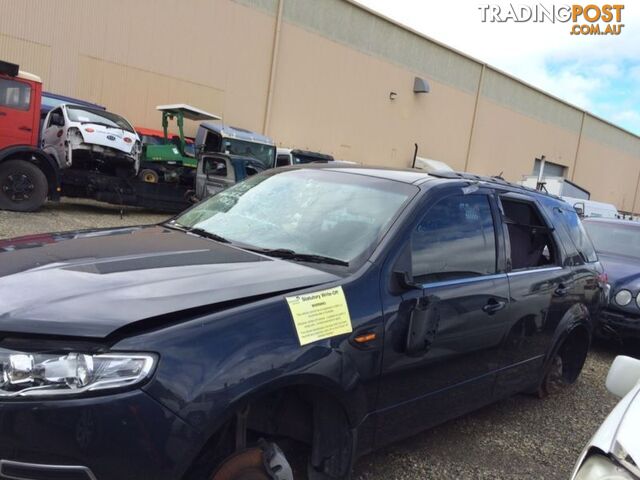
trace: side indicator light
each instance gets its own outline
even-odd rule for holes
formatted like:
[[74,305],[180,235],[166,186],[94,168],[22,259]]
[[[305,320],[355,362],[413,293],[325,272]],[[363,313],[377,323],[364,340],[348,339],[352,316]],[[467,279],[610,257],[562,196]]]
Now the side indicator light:
[[95,132],[95,129],[91,128],[92,127],[88,127],[84,129],[86,130],[85,131],[89,133],[91,133]]
[[367,333],[358,336],[354,338],[354,341],[359,344],[362,344],[370,342],[375,340],[377,336],[376,335],[375,333]]

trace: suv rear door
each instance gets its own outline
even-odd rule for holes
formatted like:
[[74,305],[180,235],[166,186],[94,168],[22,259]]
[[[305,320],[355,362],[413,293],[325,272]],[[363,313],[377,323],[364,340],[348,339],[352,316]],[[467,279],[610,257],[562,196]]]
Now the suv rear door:
[[457,188],[428,201],[428,206],[413,226],[410,245],[413,281],[421,287],[406,291],[400,295],[383,295],[386,324],[383,371],[380,389],[377,444],[384,444],[470,411],[491,401],[500,347],[508,322],[509,291],[507,277],[504,271],[503,240],[494,223],[497,213],[491,190],[483,188],[467,195]]
[[541,377],[545,356],[551,347],[556,329],[560,321],[575,301],[572,292],[574,285],[574,272],[555,225],[534,196],[504,191],[499,197],[500,207],[507,247],[508,273],[511,303],[508,332],[503,344],[500,366],[502,370],[498,376],[495,393],[496,397],[506,396],[536,386]]

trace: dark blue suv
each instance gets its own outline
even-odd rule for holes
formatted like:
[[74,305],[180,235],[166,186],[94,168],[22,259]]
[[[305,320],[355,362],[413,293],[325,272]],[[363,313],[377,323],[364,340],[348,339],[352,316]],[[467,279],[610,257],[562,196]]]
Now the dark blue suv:
[[356,456],[521,391],[545,395],[577,379],[588,351],[594,318],[603,297],[602,269],[573,209],[561,200],[493,178],[364,168],[321,166],[272,170],[252,177],[208,199],[165,224],[19,238],[0,243],[0,477],[39,480],[53,478],[81,480],[233,480],[348,479]]

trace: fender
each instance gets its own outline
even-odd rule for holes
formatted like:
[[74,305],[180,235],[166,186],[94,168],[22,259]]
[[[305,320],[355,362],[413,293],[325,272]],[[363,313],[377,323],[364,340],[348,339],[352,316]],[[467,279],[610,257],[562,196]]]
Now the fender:
[[589,343],[591,342],[593,331],[593,327],[590,314],[588,309],[583,303],[576,303],[566,312],[556,328],[551,343],[551,347],[546,353],[544,362],[545,368],[553,357],[569,334],[577,327],[582,326],[587,330],[589,337]]
[[58,200],[60,197],[60,174],[58,165],[56,161],[52,156],[41,149],[30,145],[16,145],[0,150],[0,162],[11,159],[18,159],[28,161],[38,166],[46,176],[48,182],[49,192],[49,198],[52,200]]

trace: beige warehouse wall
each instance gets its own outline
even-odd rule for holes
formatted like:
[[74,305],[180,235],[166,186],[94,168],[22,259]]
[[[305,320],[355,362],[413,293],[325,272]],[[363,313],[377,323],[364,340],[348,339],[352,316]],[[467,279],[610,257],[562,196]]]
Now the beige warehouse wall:
[[[475,99],[474,95],[431,80],[432,87],[438,94],[414,94],[412,90],[415,73],[324,38],[294,25],[285,24],[282,30],[270,133],[282,146],[295,146],[328,152],[339,158],[374,165],[405,167],[410,165],[416,141],[420,147],[420,155],[445,161],[455,168],[462,169],[464,165]],[[390,100],[390,92],[397,92],[396,100]]]
[[533,173],[534,159],[543,155],[550,161],[567,167],[569,174],[572,170],[579,138],[579,133],[548,123],[543,122],[533,117],[514,111],[485,98],[481,98],[479,105],[468,170],[496,175],[502,172],[505,179],[512,181],[519,181],[523,175]]
[[[567,166],[569,178],[591,191],[595,200],[614,202],[619,209],[640,211],[640,199],[637,194],[640,169],[640,139],[494,69],[353,4],[350,0],[284,0],[279,43],[274,50],[279,0],[112,0],[108,2],[89,0],[0,0],[0,58],[18,63],[42,77],[47,90],[95,101],[129,118],[134,124],[158,129],[161,119],[153,107],[163,103],[191,103],[224,117],[225,122],[257,131],[264,131],[272,61],[276,57],[268,132],[279,144],[329,152],[340,158],[373,165],[408,167],[417,141],[422,156],[444,161],[457,169],[466,169],[481,174],[502,174],[511,181],[531,173],[535,157],[544,154],[548,160]],[[415,95],[412,88],[415,75],[428,79],[432,93]],[[388,97],[392,90],[399,95],[392,102]]]
[[[54,0],[43,2],[32,0],[1,0],[0,5],[0,55],[4,59],[18,63],[25,69],[42,76],[45,90],[77,97],[102,104],[126,117],[135,124],[152,128],[160,126],[161,117],[153,111],[157,104],[190,102],[223,116],[225,121],[257,130],[262,129],[271,59],[275,19],[272,15],[229,0],[112,0],[107,2],[76,0]],[[193,134],[196,128],[192,124],[188,131]]]

